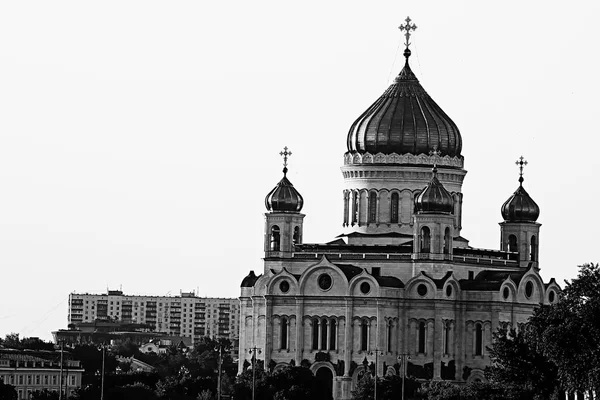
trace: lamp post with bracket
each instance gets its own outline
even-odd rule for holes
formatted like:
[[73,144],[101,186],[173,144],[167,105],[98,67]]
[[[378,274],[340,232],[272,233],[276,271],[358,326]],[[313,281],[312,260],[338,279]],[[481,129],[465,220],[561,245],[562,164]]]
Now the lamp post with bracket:
[[407,353],[402,353],[398,355],[398,361],[399,359],[401,365],[402,383],[402,395],[401,399],[404,400],[405,398],[405,380],[407,368],[407,361],[411,359],[409,354]]
[[255,382],[256,362],[256,353],[261,354],[261,349],[255,346],[249,349],[249,353],[252,354],[252,400],[255,400]]

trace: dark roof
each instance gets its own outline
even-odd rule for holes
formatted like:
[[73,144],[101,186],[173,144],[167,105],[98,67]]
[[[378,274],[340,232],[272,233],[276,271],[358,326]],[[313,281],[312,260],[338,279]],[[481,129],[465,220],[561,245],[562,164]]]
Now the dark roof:
[[459,281],[462,290],[470,290],[493,291],[498,291],[503,283],[509,276],[513,282],[518,285],[526,271],[513,272],[507,271],[500,271],[484,270],[478,274],[474,279],[464,279]]
[[519,177],[520,185],[510,198],[501,206],[501,214],[505,222],[536,222],[540,213],[540,209],[539,207],[522,186],[523,178]]
[[437,178],[437,169],[435,166],[432,171],[432,177],[430,181],[423,191],[415,198],[415,211],[419,213],[435,213],[452,214],[454,210],[454,201],[451,195]]
[[287,168],[283,168],[284,176],[276,186],[276,187],[269,192],[265,198],[265,206],[268,211],[277,212],[300,212],[303,206],[303,199],[299,192],[294,188],[292,183],[286,178]]
[[441,156],[460,157],[462,145],[461,135],[456,125],[425,91],[412,71],[408,62],[410,50],[405,51],[406,62],[404,67],[393,83],[352,125],[347,136],[347,148],[350,153],[362,153],[367,152],[375,154],[380,152],[386,154],[428,154],[432,151],[436,150],[441,152]]
[[380,237],[396,237],[411,238],[414,236],[411,234],[406,234],[398,232],[371,233],[351,232],[353,233],[345,234],[341,234],[337,236],[338,238],[343,237],[375,237],[373,238]]
[[425,272],[421,270],[421,274],[426,276],[432,280],[436,285],[437,289],[442,289],[446,281],[449,279],[453,272],[452,270],[449,270],[442,278],[436,279],[432,277]]
[[399,279],[395,277],[387,276],[374,276],[379,285],[383,287],[404,288],[404,286],[403,282]]
[[[399,279],[395,277],[389,276],[373,276],[380,286],[385,287],[403,288],[404,286],[403,282]],[[345,264],[335,264],[344,274],[349,281],[355,276],[360,274],[365,269],[353,265]]]
[[241,287],[253,287],[256,281],[260,276],[256,276],[253,270],[251,270],[249,274],[242,280]]

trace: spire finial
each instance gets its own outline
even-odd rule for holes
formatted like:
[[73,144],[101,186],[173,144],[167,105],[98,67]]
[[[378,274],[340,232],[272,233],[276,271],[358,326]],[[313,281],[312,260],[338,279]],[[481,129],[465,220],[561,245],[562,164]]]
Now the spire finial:
[[405,20],[405,24],[400,24],[399,28],[401,32],[407,31],[404,33],[405,39],[405,43],[404,43],[406,47],[404,53],[404,55],[408,62],[408,57],[410,56],[411,52],[409,48],[410,44],[411,44],[410,41],[411,31],[415,31],[418,27],[414,24],[415,23],[411,24],[411,19],[408,15]]
[[523,156],[519,156],[521,157],[514,163],[519,166],[520,173],[519,174],[519,181],[522,187],[523,180],[524,181],[523,177],[523,173],[524,165],[525,167],[528,163],[524,158]]
[[437,145],[435,145],[432,151],[429,152],[430,156],[434,157],[433,158],[433,171],[435,175],[437,172],[437,163],[441,153],[438,149]]
[[283,151],[280,152],[280,155],[283,156],[284,162],[284,170],[283,168],[284,175],[288,172],[287,165],[288,156],[291,156],[293,152],[289,151],[287,146],[285,146]]

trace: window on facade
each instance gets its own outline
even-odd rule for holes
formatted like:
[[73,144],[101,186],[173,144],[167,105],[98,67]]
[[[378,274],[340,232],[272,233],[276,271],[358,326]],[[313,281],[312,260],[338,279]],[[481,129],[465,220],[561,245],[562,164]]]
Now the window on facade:
[[330,324],[330,335],[329,346],[329,350],[335,350],[337,346],[337,328],[336,321],[331,319]]
[[392,347],[393,335],[392,337],[393,330],[392,323],[390,322],[387,327],[387,352],[392,352]]
[[297,225],[294,229],[293,240],[293,244],[295,245],[300,244],[300,229]]
[[399,194],[394,192],[391,197],[390,223],[398,223],[399,221]]
[[424,322],[420,322],[418,328],[418,353],[423,354],[425,353],[425,349],[426,331],[425,324]]
[[480,356],[482,355],[483,345],[483,336],[482,338],[483,332],[482,325],[478,322],[475,327],[475,355]]
[[348,225],[349,211],[349,192],[344,192],[344,210],[343,223],[344,225]]
[[271,228],[270,249],[272,251],[280,251],[280,228],[276,225],[275,225]]
[[431,249],[431,240],[430,231],[429,227],[425,226],[421,228],[421,247],[420,252],[423,253],[430,253]]
[[377,194],[374,192],[370,192],[368,198],[368,210],[369,208],[368,217],[368,222],[370,223],[374,223],[376,222],[377,210]]
[[320,321],[321,325],[321,334],[320,349],[324,351],[327,347],[328,340],[328,322],[325,318]]
[[36,375],[35,378],[35,384],[38,385],[39,385],[41,380],[41,376],[40,375]]
[[515,252],[517,252],[518,251],[517,240],[516,236],[514,235],[509,235],[508,242],[508,251]]
[[356,191],[352,193],[353,197],[352,208],[352,224],[354,224],[358,222],[359,204],[359,193]]
[[312,322],[312,349],[314,350],[318,350],[319,331],[318,329],[319,325],[319,321],[315,318]]
[[368,349],[368,328],[369,330],[368,322],[364,319],[361,323],[361,350],[363,351],[367,351]]
[[281,328],[280,339],[281,337],[280,344],[280,349],[287,349],[288,333],[288,322],[287,318],[282,318],[281,321]]
[[536,261],[537,245],[536,237],[534,236],[532,236],[530,240],[530,260],[532,261]]
[[450,233],[450,229],[448,226],[445,230],[444,239],[444,254],[449,254],[450,252],[450,246],[451,240]]
[[70,381],[71,386],[74,386],[75,384],[75,378],[76,378],[73,374],[70,378],[71,382]]
[[449,353],[450,344],[449,346],[450,340],[450,327],[449,323],[446,323],[444,326],[444,354],[449,354],[450,352]]

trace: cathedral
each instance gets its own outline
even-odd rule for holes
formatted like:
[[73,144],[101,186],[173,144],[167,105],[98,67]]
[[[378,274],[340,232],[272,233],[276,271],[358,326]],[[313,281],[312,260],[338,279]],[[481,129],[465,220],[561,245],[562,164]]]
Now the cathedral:
[[524,188],[523,168],[527,163],[522,157],[517,161],[520,171],[517,190],[500,206],[501,216],[499,249],[476,248],[461,234],[463,194],[461,190],[465,174],[461,134],[456,124],[427,93],[410,67],[410,34],[417,27],[408,19],[400,28],[405,34],[404,67],[383,94],[350,125],[342,167],[344,186],[341,208],[331,211],[342,215],[341,234],[328,243],[304,243],[302,210],[304,199],[287,177],[288,148],[284,149],[283,177],[267,195],[264,232],[264,270],[258,275],[251,271],[241,282],[239,371],[255,360],[273,371],[292,365],[309,367],[316,376],[326,382],[334,399],[349,399],[359,379],[366,373],[382,376],[390,374],[459,382],[485,380],[483,369],[491,362],[485,346],[491,345],[492,333],[500,326],[516,327],[527,321],[536,305],[556,302],[560,288],[553,279],[545,284],[539,275],[539,207]]

